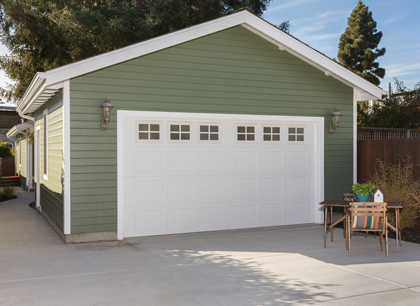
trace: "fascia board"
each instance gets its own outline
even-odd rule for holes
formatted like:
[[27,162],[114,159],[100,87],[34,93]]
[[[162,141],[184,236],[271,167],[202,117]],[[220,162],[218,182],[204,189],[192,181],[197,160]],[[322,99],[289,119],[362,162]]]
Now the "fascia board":
[[335,62],[289,35],[280,30],[277,29],[265,21],[255,16],[249,16],[252,18],[246,18],[246,23],[248,27],[252,27],[261,37],[268,36],[272,40],[276,41],[280,45],[286,46],[286,51],[290,50],[309,60],[311,62],[316,66],[320,66],[324,68],[324,71],[328,71],[334,75],[345,80],[352,85],[353,88],[357,88],[363,92],[367,92],[376,97],[380,98],[388,92],[374,85]]
[[17,133],[17,126],[14,126],[6,133],[6,137],[9,138],[10,138],[16,135]]
[[43,73],[37,72],[39,73],[36,73],[29,86],[21,100],[19,102],[16,108],[17,111],[21,111],[32,101],[31,97],[33,96],[34,92],[38,91],[40,86],[45,82],[46,74],[47,73]]
[[6,135],[8,138],[12,137],[25,130],[34,125],[34,122],[32,121],[28,121],[23,123],[22,123],[15,126],[10,129]]

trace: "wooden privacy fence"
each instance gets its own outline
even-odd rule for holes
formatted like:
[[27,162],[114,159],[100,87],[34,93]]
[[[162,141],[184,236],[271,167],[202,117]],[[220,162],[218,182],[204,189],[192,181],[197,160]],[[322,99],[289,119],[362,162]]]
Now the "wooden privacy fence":
[[420,179],[420,137],[414,138],[391,139],[377,140],[373,140],[357,141],[357,181],[360,183],[370,180],[374,172],[376,160],[379,159],[385,163],[397,165],[403,156],[411,155],[413,164],[415,165],[413,172],[415,179]]
[[14,176],[16,175],[15,168],[15,157],[13,156],[9,157],[2,158],[2,172],[1,176],[3,177],[10,176]]

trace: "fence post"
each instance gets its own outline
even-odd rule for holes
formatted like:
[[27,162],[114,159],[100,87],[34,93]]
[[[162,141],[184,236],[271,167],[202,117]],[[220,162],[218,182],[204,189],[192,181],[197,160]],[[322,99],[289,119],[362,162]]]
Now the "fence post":
[[407,138],[410,138],[410,130],[407,130]]

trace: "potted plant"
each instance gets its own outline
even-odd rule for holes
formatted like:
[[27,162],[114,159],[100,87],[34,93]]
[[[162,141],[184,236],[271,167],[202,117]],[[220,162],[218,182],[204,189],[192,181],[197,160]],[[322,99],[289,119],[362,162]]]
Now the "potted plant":
[[377,186],[369,181],[370,182],[360,184],[358,183],[357,183],[352,186],[352,191],[357,194],[357,196],[360,202],[367,202],[372,192],[373,193],[377,188]]

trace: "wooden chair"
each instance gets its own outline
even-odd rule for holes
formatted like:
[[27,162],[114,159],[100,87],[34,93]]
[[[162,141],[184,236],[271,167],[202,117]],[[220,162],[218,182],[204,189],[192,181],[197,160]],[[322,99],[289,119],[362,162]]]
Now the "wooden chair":
[[[350,245],[351,235],[354,231],[371,232],[379,233],[380,235],[381,251],[383,251],[383,237],[385,234],[385,243],[386,255],[388,258],[388,228],[386,212],[387,210],[387,203],[359,202],[353,202],[355,203],[350,203],[350,207],[347,211],[347,216],[346,220],[347,224],[346,229],[347,229],[346,242],[347,247],[349,256],[351,256],[351,249]],[[372,228],[367,228],[367,222],[371,225]],[[360,218],[360,220],[354,221],[355,217]],[[354,226],[354,222],[356,222],[356,226]],[[360,226],[361,223],[364,226]]]

